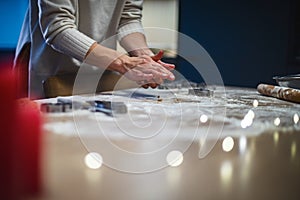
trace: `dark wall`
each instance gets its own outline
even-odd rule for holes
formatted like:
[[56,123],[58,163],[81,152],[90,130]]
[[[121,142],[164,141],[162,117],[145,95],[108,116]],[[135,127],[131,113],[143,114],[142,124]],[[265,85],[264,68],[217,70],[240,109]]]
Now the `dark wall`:
[[[300,71],[300,67],[294,66],[290,67],[289,59],[292,41],[291,32],[295,15],[295,1],[291,0],[243,0],[239,1],[229,0],[214,0],[204,1],[180,0],[179,31],[193,38],[206,49],[216,64],[226,85],[230,85],[256,87],[259,82],[274,83],[272,77],[276,75],[283,75]],[[199,82],[201,79],[197,73],[194,73],[189,63],[181,60],[179,63],[179,69],[188,79]],[[185,51],[185,46],[179,42],[179,51]]]
[[295,16],[295,23],[294,21],[295,26],[291,27],[293,28],[292,37],[293,39],[291,44],[292,50],[291,59],[291,63],[295,63],[299,65],[300,65],[300,1],[296,1],[295,6],[296,9],[294,10]]

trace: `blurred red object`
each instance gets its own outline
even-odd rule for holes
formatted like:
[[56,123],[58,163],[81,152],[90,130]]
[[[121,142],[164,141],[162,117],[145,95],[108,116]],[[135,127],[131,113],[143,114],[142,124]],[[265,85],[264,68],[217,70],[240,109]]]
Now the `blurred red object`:
[[41,130],[42,120],[40,112],[35,103],[27,99],[17,99],[17,90],[16,86],[17,78],[13,71],[2,66],[0,69],[0,126],[0,158],[2,159],[0,167],[1,187],[1,199],[20,199],[26,196],[31,196],[39,193],[41,189],[41,174],[40,164],[41,146]]
[[15,95],[16,97],[15,90],[15,76],[10,70],[6,69],[1,69],[0,72],[0,126],[1,130],[0,139],[0,158],[2,159],[0,167],[0,176],[2,180],[1,183],[1,194],[0,194],[3,199],[13,199],[15,184],[13,178],[13,151],[14,153],[13,143],[15,135],[13,135],[16,124],[16,118],[17,118],[16,114]]

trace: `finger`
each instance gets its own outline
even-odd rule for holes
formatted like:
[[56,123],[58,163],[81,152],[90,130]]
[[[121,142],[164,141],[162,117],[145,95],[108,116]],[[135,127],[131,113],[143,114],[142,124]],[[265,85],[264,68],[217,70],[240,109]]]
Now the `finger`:
[[152,70],[151,73],[153,73],[154,77],[165,79],[172,80],[176,79],[175,78],[175,77],[173,73],[160,65],[159,66],[155,65],[153,70],[151,69]]
[[153,82],[150,82],[142,84],[142,86],[148,86],[146,87],[156,88],[159,84]]
[[146,89],[150,88],[149,87],[149,85],[144,83],[146,82],[144,81],[136,81],[137,84],[142,87]]
[[164,81],[162,78],[158,78],[154,77],[153,80],[154,81],[150,83],[152,83],[158,85],[162,84]]
[[151,74],[153,75],[153,77],[164,79],[173,80],[175,79],[175,77],[172,72],[171,72],[162,66],[154,62],[155,63],[149,64],[149,63],[137,66],[130,70],[135,70],[139,71],[144,74],[147,74],[144,78],[148,80],[149,80],[148,78],[149,76],[148,75]]
[[149,73],[144,73],[141,71],[134,69],[132,69],[130,70],[124,74],[127,78],[133,81],[141,81],[154,79],[152,78],[154,77],[153,74]]
[[169,71],[164,68],[162,69],[164,70],[158,69],[149,69],[152,74],[153,74],[155,78],[159,79],[163,79],[162,80],[164,79],[173,80],[175,79],[175,77],[173,73]]
[[[154,89],[155,88],[159,85],[158,82],[156,82],[153,80],[149,81],[136,81],[136,83],[140,86],[141,86],[146,89],[150,87]],[[163,82],[162,80],[161,82]]]
[[149,88],[149,85],[147,84],[145,84],[141,86],[144,88],[147,89]]
[[[154,77],[151,81],[150,80],[148,84],[153,84],[154,87],[156,87],[158,85],[162,84],[164,81],[164,79],[156,77]],[[156,86],[154,86],[155,84]]]
[[165,81],[163,79],[154,77],[153,79],[149,81],[145,81],[144,84],[147,83],[147,85],[151,87],[151,88],[155,88],[159,85],[163,83]]
[[175,80],[175,77],[173,73],[170,73],[169,77],[168,75],[168,80],[172,80],[171,81]]
[[144,73],[149,74],[153,74],[153,76],[157,78],[168,79],[170,75],[170,72],[168,70],[164,69],[162,69],[162,67],[155,66],[149,65],[150,66],[145,66],[138,69]]
[[151,57],[153,60],[157,62],[158,61],[163,57],[164,51],[162,50],[160,50],[157,54]]
[[152,88],[154,89],[155,88],[160,84],[152,83],[147,84]]
[[166,73],[168,74],[170,70],[166,69],[167,68],[163,66],[157,62],[153,62],[149,63],[146,63],[140,66],[147,68],[147,69],[151,69],[162,73]]
[[168,72],[169,74],[169,71],[174,69],[175,67],[175,65],[167,64],[159,60],[160,61],[156,62],[153,64],[151,65],[158,67],[158,71],[159,70],[162,72]]
[[163,62],[160,60],[158,60],[157,63],[158,63],[164,67],[169,70],[174,70],[175,66],[174,64],[171,64]]

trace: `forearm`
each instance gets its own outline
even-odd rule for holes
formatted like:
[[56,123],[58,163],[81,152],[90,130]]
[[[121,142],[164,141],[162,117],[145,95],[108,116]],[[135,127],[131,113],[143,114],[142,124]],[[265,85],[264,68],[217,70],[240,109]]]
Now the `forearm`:
[[149,48],[146,41],[145,35],[141,33],[137,32],[133,33],[132,33],[122,38],[121,42],[120,40],[120,45],[132,56],[136,56],[136,57],[144,55],[152,56],[154,55],[152,51]]
[[[113,70],[123,74],[127,71],[122,67],[122,61],[118,59],[120,59],[124,55],[112,49],[103,46],[95,42],[95,43],[92,44],[85,57],[84,62],[90,65],[96,66],[103,69]],[[113,66],[112,63],[116,63]]]

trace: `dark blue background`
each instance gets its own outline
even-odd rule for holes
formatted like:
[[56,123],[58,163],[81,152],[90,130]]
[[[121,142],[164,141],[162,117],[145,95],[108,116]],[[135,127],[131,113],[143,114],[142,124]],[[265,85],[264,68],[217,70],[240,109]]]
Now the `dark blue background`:
[[[284,75],[290,73],[300,72],[300,67],[292,64],[292,48],[294,41],[294,37],[293,33],[295,22],[295,16],[296,9],[296,1],[292,0],[242,0],[238,1],[232,0],[203,0],[199,1],[183,0],[180,3],[180,14],[179,31],[194,39],[205,48],[217,65],[226,85],[231,85],[255,87],[261,82],[274,83],[272,77],[276,75]],[[186,62],[180,59],[179,70],[189,79],[198,82],[202,81],[201,76]],[[179,47],[180,51],[186,51],[184,45],[179,42]]]
[[[28,3],[28,0],[0,0],[0,63],[9,63],[9,67],[11,64],[14,56],[14,52],[18,39],[19,34],[22,24],[27,7]],[[4,67],[3,64],[0,67]]]
[[0,0],[0,25],[1,29],[0,38],[0,46],[2,49],[4,48],[8,49],[15,48],[18,39],[19,33],[23,20],[25,12],[27,8],[28,0]]

